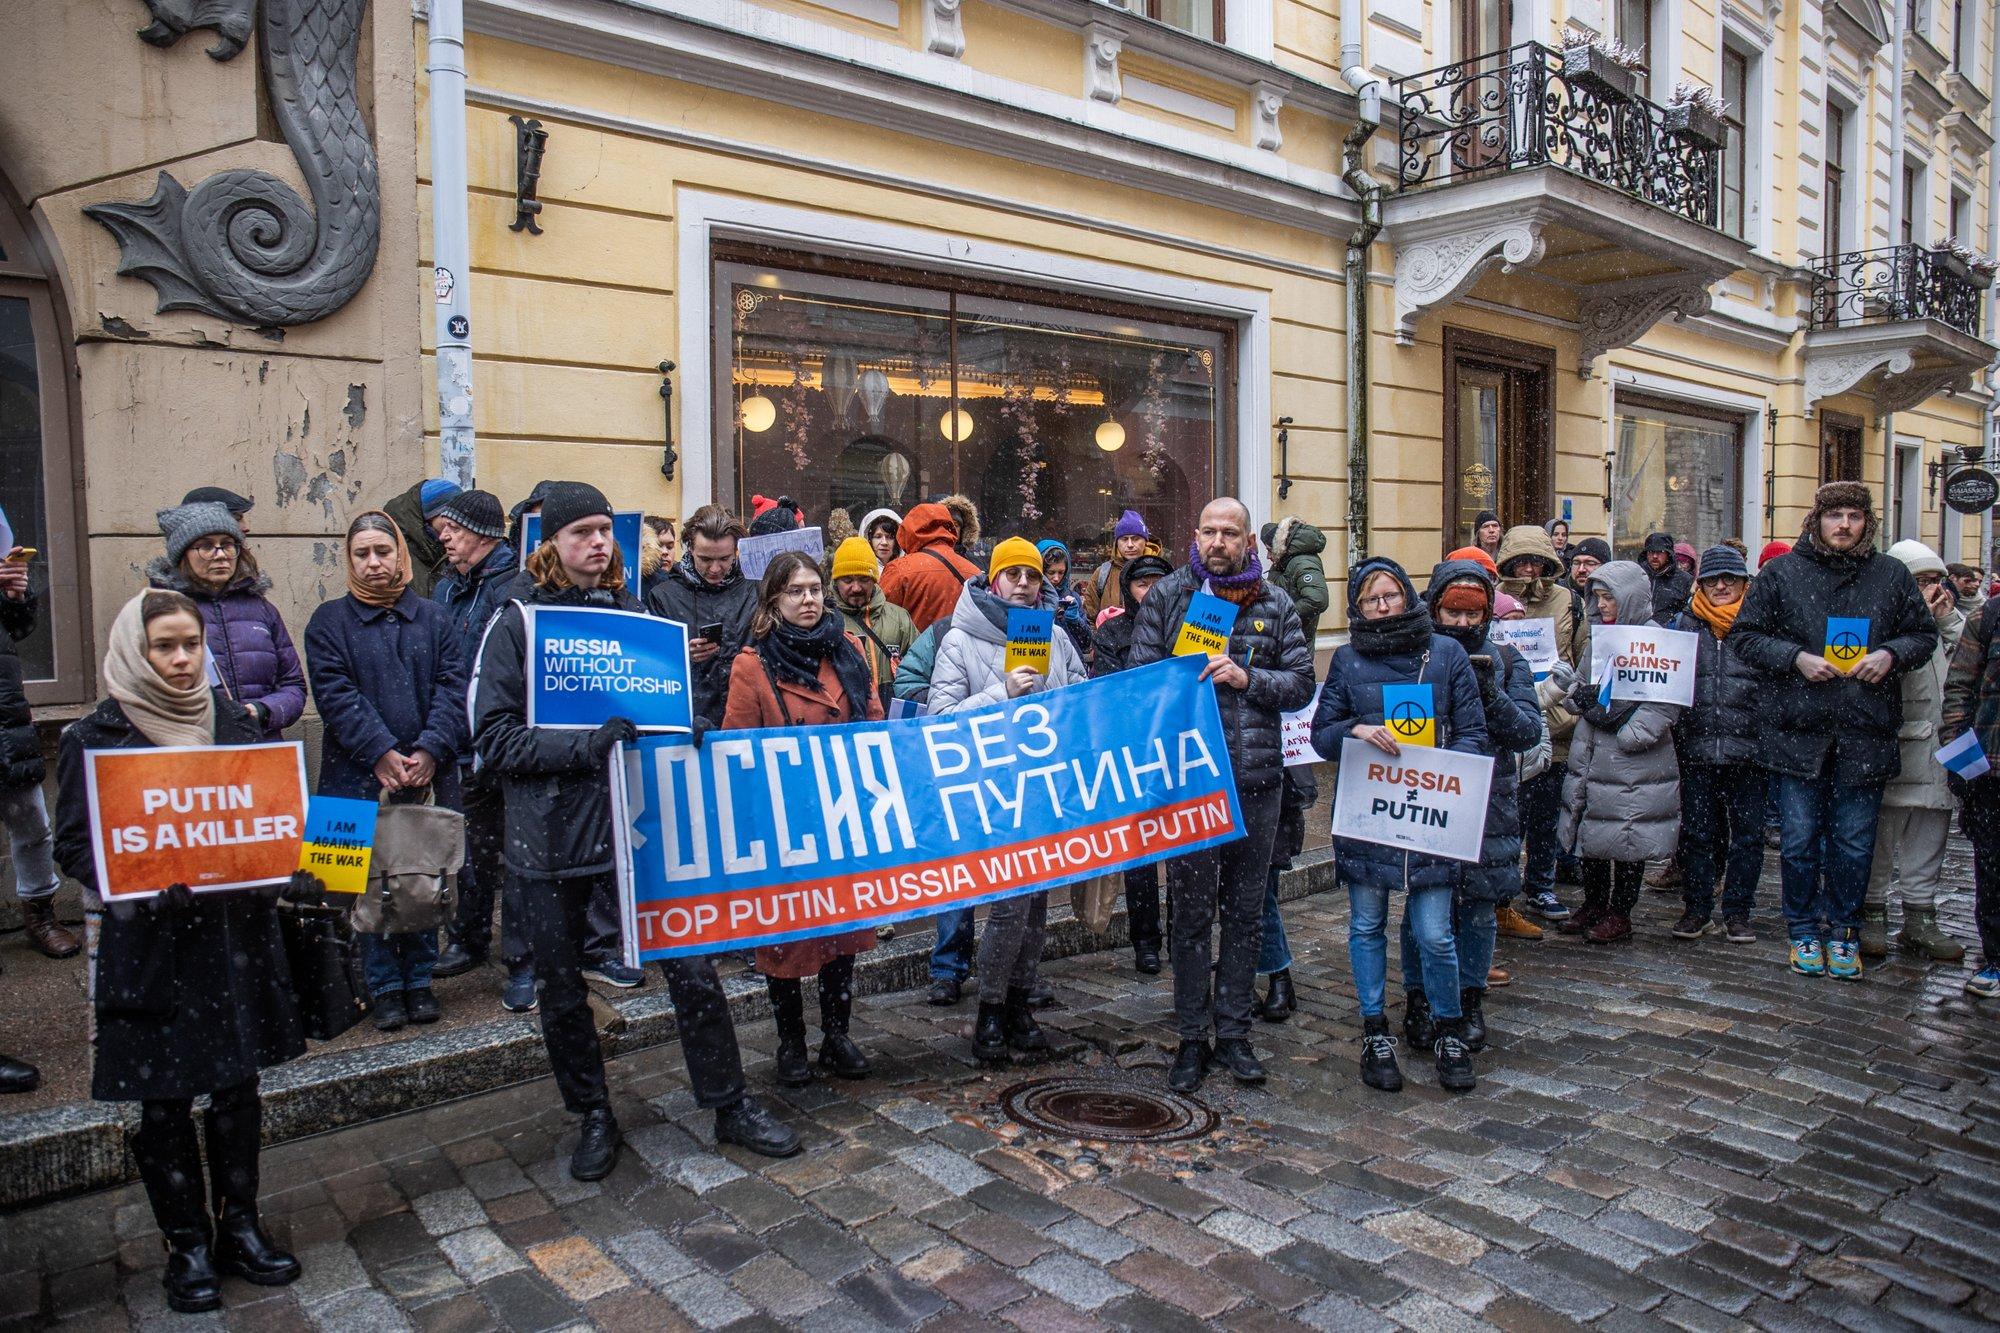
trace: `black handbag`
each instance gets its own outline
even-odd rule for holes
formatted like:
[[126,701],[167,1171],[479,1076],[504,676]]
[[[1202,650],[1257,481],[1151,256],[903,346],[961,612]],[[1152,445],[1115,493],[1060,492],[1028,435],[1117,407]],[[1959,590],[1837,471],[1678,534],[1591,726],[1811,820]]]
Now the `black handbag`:
[[304,1035],[316,1041],[329,1041],[356,1024],[369,1009],[368,994],[344,910],[287,907],[279,912],[294,994]]

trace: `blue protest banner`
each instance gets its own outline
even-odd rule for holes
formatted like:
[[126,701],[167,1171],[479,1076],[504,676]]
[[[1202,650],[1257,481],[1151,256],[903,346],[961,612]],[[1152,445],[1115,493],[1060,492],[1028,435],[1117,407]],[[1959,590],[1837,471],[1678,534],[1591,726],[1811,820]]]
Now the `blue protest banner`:
[[606,609],[525,605],[527,725],[556,728],[593,728],[613,717],[625,717],[641,730],[689,731],[693,728],[687,629],[681,623],[638,613]]
[[960,908],[1153,862],[1242,837],[1242,819],[1213,686],[1199,680],[1201,660],[1176,659],[992,706],[902,721],[709,733],[699,748],[677,738],[644,738],[611,761],[628,962],[787,942]]
[[[626,575],[626,585],[636,599],[641,583],[641,531],[643,516],[641,510],[613,511],[613,535],[619,546]],[[522,515],[522,542],[519,557],[524,568],[528,557],[541,541],[541,516],[537,513]]]

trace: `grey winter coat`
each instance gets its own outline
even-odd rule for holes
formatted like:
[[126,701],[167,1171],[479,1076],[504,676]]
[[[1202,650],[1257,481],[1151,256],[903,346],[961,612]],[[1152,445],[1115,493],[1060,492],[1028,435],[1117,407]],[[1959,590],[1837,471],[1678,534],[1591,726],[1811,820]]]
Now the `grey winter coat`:
[[[967,580],[950,619],[950,627],[938,643],[927,702],[930,713],[940,713],[1009,702],[1003,670],[1008,606],[993,595],[986,575]],[[1052,635],[1049,673],[1038,689],[1054,689],[1087,680],[1087,673],[1068,634]],[[1044,589],[1043,609],[1054,611],[1056,599]]]
[[[1580,857],[1633,863],[1670,857],[1677,848],[1680,816],[1679,765],[1672,732],[1682,708],[1672,704],[1615,702],[1609,709],[1598,706],[1596,682],[1579,681],[1571,697],[1582,709],[1570,746],[1558,832],[1560,843]],[[1653,618],[1653,586],[1645,571],[1635,562],[1612,561],[1592,573],[1590,588],[1605,587],[1617,598],[1618,625],[1644,625]]]
[[1955,606],[1938,623],[1940,646],[1928,661],[1905,674],[1901,683],[1902,721],[1898,731],[1900,771],[1885,787],[1882,800],[1885,806],[1939,810],[1948,814],[1953,805],[1944,770],[1934,755],[1941,744],[1939,736],[1945,678],[1957,645],[1966,628],[1967,618]]

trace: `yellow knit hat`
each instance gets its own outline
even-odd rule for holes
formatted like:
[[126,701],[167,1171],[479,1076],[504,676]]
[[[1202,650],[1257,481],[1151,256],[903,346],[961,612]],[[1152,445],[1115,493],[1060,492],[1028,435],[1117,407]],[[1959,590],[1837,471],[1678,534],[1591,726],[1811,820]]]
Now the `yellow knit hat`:
[[992,551],[989,566],[989,581],[1004,570],[1017,567],[1029,567],[1040,573],[1044,572],[1042,557],[1035,545],[1020,537],[1011,537],[999,543]]
[[836,549],[831,568],[832,578],[857,577],[879,578],[879,567],[875,554],[867,541],[859,536],[851,536],[844,539]]

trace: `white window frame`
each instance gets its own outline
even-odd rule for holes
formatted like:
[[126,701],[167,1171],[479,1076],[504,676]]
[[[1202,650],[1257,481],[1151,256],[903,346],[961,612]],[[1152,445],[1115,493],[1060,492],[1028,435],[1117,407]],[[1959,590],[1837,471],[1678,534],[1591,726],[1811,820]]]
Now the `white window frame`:
[[[1744,227],[1742,239],[1760,254],[1769,254],[1774,233],[1768,202],[1769,194],[1771,145],[1768,130],[1776,114],[1765,40],[1725,14],[1723,46],[1745,60],[1746,71],[1745,105],[1741,110],[1745,131]],[[1721,57],[1718,53],[1712,86],[1719,92],[1722,86]]]
[[1923,466],[1925,455],[1925,441],[1921,438],[1897,434],[1894,439],[1895,461],[1894,474],[1895,492],[1891,502],[1895,540],[1923,540]]
[[[1836,150],[1844,172],[1841,210],[1837,222],[1844,253],[1872,248],[1873,228],[1864,225],[1863,198],[1873,171],[1872,163],[1862,161],[1861,104],[1846,92],[1829,86],[1825,92],[1822,108],[1822,152]],[[1829,145],[1825,131],[1831,116],[1830,109],[1837,105],[1843,120],[1843,138],[1838,145]],[[1823,226],[1826,200],[1821,198]],[[1823,158],[1821,177],[1824,181]]]

